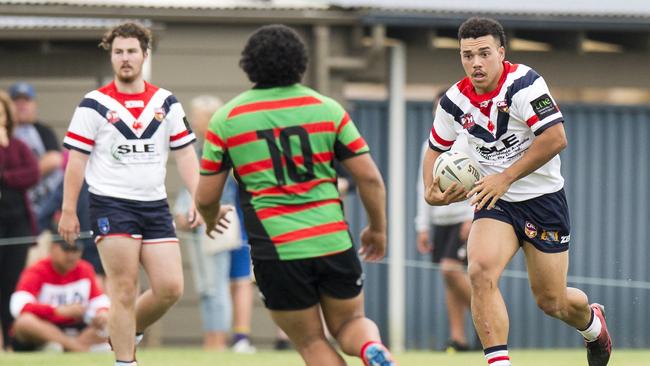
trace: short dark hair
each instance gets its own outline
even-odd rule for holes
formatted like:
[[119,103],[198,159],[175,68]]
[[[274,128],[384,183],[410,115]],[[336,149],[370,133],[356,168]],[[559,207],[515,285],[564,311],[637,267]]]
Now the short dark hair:
[[239,65],[247,75],[250,81],[256,84],[256,87],[264,87],[287,86],[300,82],[307,66],[308,58],[305,44],[295,30],[284,25],[277,24],[264,26],[256,30],[249,38],[241,54]]
[[478,38],[484,36],[491,35],[500,42],[500,46],[506,47],[506,36],[502,25],[497,21],[491,18],[476,17],[472,17],[463,22],[459,28],[458,33],[458,40],[470,38]]
[[2,104],[4,108],[6,117],[6,123],[5,127],[7,132],[7,136],[10,137],[12,136],[15,127],[14,106],[13,102],[9,95],[3,91],[0,91],[0,104]]
[[118,37],[127,38],[137,38],[143,53],[146,53],[149,48],[151,48],[152,34],[150,30],[139,23],[127,22],[118,25],[110,29],[105,33],[99,46],[105,50],[110,50],[114,39]]

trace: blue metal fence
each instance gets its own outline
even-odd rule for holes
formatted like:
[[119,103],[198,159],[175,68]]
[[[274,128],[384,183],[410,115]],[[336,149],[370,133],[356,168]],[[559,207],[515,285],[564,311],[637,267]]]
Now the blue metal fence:
[[[562,105],[569,145],[562,155],[562,169],[566,182],[565,187],[571,211],[572,228],[570,284],[587,292],[591,300],[606,304],[610,329],[614,336],[617,347],[650,347],[650,269],[647,263],[650,259],[649,191],[650,173],[650,107],[578,105]],[[429,262],[429,258],[420,255],[415,248],[414,218],[417,196],[415,188],[421,143],[427,138],[431,123],[431,103],[412,102],[407,105],[406,179],[408,188],[404,193],[407,214],[406,255],[406,348],[441,349],[448,337],[443,283],[438,271],[413,265],[413,261]],[[572,328],[544,315],[534,303],[525,274],[525,265],[520,252],[507,269],[515,271],[512,276],[502,278],[500,286],[510,313],[510,345],[517,348],[568,347],[581,347],[581,339]],[[370,146],[373,156],[386,180],[388,156],[388,115],[386,102],[352,101],[350,105],[351,116]],[[369,316],[378,322],[383,335],[387,338],[388,310],[387,264],[366,264],[366,306]],[[352,231],[357,236],[365,221],[363,209],[358,200],[351,197],[345,204]],[[471,339],[471,322],[468,318],[468,330]]]

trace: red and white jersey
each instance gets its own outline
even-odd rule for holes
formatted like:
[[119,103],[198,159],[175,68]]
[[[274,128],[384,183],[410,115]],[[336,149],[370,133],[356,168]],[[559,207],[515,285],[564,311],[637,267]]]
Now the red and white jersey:
[[164,184],[169,150],[180,149],[195,141],[195,137],[187,122],[183,108],[174,96],[168,91],[145,82],[145,92],[138,94],[124,94],[117,91],[115,83],[111,83],[87,94],[76,109],[64,140],[64,146],[90,155],[85,175],[90,192],[99,195],[141,201],[150,201],[166,199],[166,192]]
[[54,269],[51,258],[47,257],[35,263],[23,271],[10,301],[10,309],[14,319],[24,312],[30,312],[41,318],[60,325],[69,325],[79,323],[75,319],[62,317],[55,313],[55,307],[78,303],[87,307],[86,313],[84,317],[85,322],[89,323],[99,310],[106,310],[110,305],[109,299],[101,290],[96,281],[96,276],[92,265],[84,260],[79,260],[77,266],[67,273],[61,274]]
[[[564,121],[562,114],[553,99],[543,78],[527,65],[504,62],[504,71],[495,90],[489,93],[477,95],[471,82],[467,77],[451,87],[440,101],[435,116],[429,139],[430,148],[443,152],[449,150],[460,133],[466,135],[470,146],[469,152],[479,164],[483,175],[490,175],[502,172],[520,158],[530,146],[535,138],[547,128]],[[560,157],[557,155],[548,162],[529,175],[514,182],[502,199],[513,202],[522,201],[560,190],[565,183],[560,171]]]

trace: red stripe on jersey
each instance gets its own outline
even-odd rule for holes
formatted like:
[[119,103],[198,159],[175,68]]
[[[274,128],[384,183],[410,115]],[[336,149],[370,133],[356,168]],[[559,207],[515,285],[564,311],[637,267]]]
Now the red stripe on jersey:
[[489,365],[490,364],[500,361],[505,361],[509,360],[509,356],[496,356],[498,357],[491,358],[487,361]]
[[[271,159],[266,159],[242,165],[237,168],[237,173],[241,176],[266,170],[273,169],[273,163]],[[333,156],[333,152],[325,152],[323,153],[317,153],[312,155],[312,163],[322,163],[331,161]],[[304,156],[294,156],[293,159],[294,163],[299,164],[304,164]],[[286,162],[284,157],[282,157],[282,165],[286,167]]]
[[322,133],[331,132],[331,133],[335,132],[335,126],[334,122],[330,121],[325,121],[321,122],[317,122],[309,123],[301,125],[308,133]]
[[346,112],[342,119],[336,132],[337,134],[338,135],[345,125],[350,121],[350,117],[348,113]]
[[247,132],[237,135],[228,138],[226,143],[230,148],[243,144],[249,143],[258,140],[257,134],[256,130],[251,132]]
[[321,104],[321,101],[314,97],[308,96],[306,97],[301,97],[278,100],[258,102],[237,106],[231,110],[227,118],[229,119],[242,114],[256,112],[272,110],[286,108],[290,108],[316,104]]
[[242,165],[236,168],[238,175],[242,176],[253,173],[261,171],[268,170],[273,168],[273,164],[271,159],[262,160]]
[[[257,136],[257,131],[250,131],[229,137],[226,142],[227,146],[230,148],[240,145],[253,142],[262,139]],[[325,121],[321,122],[306,123],[298,126],[302,127],[309,133],[320,133],[335,132],[335,127],[334,122],[330,121]],[[277,138],[282,130],[282,128],[274,128],[274,137]]]
[[170,142],[172,142],[180,139],[190,134],[188,130],[186,130],[182,132],[172,136],[170,136]]
[[209,160],[202,158],[201,161],[201,169],[215,172],[219,171],[221,167],[221,162],[217,162]]
[[83,143],[90,145],[94,145],[94,140],[92,140],[76,134],[72,132],[68,131],[66,134],[66,136]]
[[332,233],[349,229],[346,221],[338,221],[340,222],[335,222],[311,227],[297,230],[273,237],[271,239],[275,245],[281,245],[290,242]]
[[366,146],[366,144],[365,140],[361,137],[358,138],[347,145],[348,148],[355,153],[361,149]]
[[262,220],[281,215],[294,213],[318,207],[330,204],[340,204],[341,203],[339,199],[328,199],[330,200],[325,200],[297,205],[281,206],[262,209],[257,211],[257,215],[260,220]]
[[205,135],[205,139],[212,144],[223,149],[226,145],[220,137],[214,133],[212,131],[208,130]]
[[316,186],[323,183],[330,182],[336,182],[336,178],[323,178],[302,183],[292,184],[294,185],[276,186],[267,188],[255,191],[249,191],[253,196],[266,195],[298,194],[304,193],[309,191]]
[[534,115],[526,121],[527,125],[530,127],[532,127],[535,123],[539,122],[539,117],[536,115]]
[[445,147],[449,147],[453,145],[454,141],[452,141],[446,140],[442,138],[436,133],[435,128],[432,127],[431,132],[432,136],[433,136],[435,141],[439,144]]

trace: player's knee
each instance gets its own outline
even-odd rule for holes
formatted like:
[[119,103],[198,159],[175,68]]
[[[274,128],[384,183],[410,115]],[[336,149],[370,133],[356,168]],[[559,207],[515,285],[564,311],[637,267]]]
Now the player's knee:
[[137,280],[129,278],[123,277],[121,278],[114,278],[109,281],[109,286],[111,290],[109,295],[112,303],[118,303],[125,307],[133,307],[137,296]]
[[363,322],[366,319],[364,315],[360,314],[355,314],[351,316],[351,317],[340,323],[336,329],[330,329],[331,335],[340,342],[340,340],[347,329],[353,328],[355,323],[361,321]]
[[324,334],[320,334],[316,333],[308,333],[301,335],[300,340],[296,341],[292,340],[292,341],[299,352],[305,352],[311,349],[318,347],[319,343],[323,342],[327,343],[327,339],[326,339]]
[[165,303],[172,304],[176,302],[182,296],[183,292],[183,285],[182,281],[173,281],[168,283],[155,290],[156,295],[159,299],[161,301]]
[[546,294],[542,295],[536,296],[536,302],[539,308],[546,314],[552,317],[556,317],[563,311],[564,307],[564,303],[563,299],[559,296],[555,296],[551,294]]
[[478,262],[473,262],[468,267],[468,274],[470,282],[472,289],[477,290],[486,290],[493,289],[497,287],[498,278],[493,271],[490,270],[485,264]]

